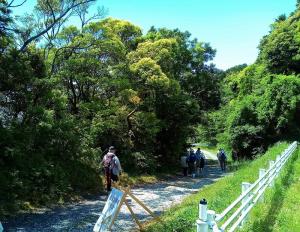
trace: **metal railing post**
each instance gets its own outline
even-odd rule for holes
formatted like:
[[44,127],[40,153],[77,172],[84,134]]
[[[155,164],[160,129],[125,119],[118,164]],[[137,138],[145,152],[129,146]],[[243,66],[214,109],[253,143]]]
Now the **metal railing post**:
[[199,205],[199,218],[196,222],[197,226],[197,232],[208,232],[207,214],[207,201],[205,199],[201,199]]
[[273,161],[269,161],[269,170],[270,168],[269,177],[268,175],[269,180],[268,183],[269,187],[273,187],[274,185],[274,178],[272,178],[272,177],[274,170],[274,166],[275,162]]
[[[263,183],[266,177],[263,178],[261,177],[265,176],[266,170],[264,169],[259,169],[259,179],[262,178],[259,184],[259,188],[260,188],[259,192],[261,192],[264,190],[262,189]],[[264,198],[263,195],[259,198],[259,202],[263,202]]]
[[[247,182],[242,182],[242,194],[246,192],[249,187],[250,189],[251,185],[251,184]],[[248,195],[247,193],[247,196],[242,200],[242,204],[245,204],[245,201],[246,203],[250,195],[250,191]],[[242,211],[243,214],[247,209],[248,205],[246,205]],[[247,217],[245,217],[245,218],[241,223],[241,225],[243,225],[245,221],[246,219],[247,221]]]

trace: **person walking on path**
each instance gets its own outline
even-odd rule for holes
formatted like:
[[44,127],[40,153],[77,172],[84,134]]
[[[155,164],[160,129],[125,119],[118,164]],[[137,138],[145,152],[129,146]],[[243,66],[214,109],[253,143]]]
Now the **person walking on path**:
[[192,148],[191,147],[189,155],[187,159],[189,170],[189,172],[194,179],[195,176],[195,170],[196,160],[196,156]]
[[201,171],[202,175],[203,174],[205,162],[206,157],[205,156],[201,150],[200,149],[199,147],[196,152],[197,163],[196,168],[197,166],[197,174],[199,177]]
[[111,172],[111,178],[113,182],[118,182],[119,180],[119,176],[121,175],[122,171],[121,163],[120,163],[119,159],[116,154],[115,154],[113,158],[112,157]]
[[113,159],[115,156],[116,149],[112,146],[108,148],[110,149],[109,150],[108,153],[103,157],[102,164],[104,168],[105,177],[106,183],[106,189],[108,192],[111,191],[111,181],[112,173],[113,163]]
[[219,151],[217,155],[217,159],[218,158],[221,169],[221,170],[225,172],[226,170],[226,163],[227,157],[225,151],[223,149],[219,149]]
[[188,172],[188,161],[187,163],[188,154],[184,154],[181,156],[180,163],[181,161],[181,166],[183,171],[183,175],[186,176],[187,176]]

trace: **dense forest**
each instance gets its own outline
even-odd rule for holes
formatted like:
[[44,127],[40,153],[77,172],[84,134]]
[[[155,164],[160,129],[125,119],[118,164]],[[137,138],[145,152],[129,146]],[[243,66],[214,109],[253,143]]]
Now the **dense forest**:
[[[240,158],[252,158],[280,139],[297,137],[300,129],[300,80],[298,76],[300,71],[300,10],[298,9],[288,17],[281,15],[271,26],[270,34],[261,39],[257,61],[249,66],[242,64],[225,71],[218,69],[211,63],[217,51],[206,43],[191,37],[190,32],[173,29],[152,27],[148,32],[142,34],[142,29],[126,21],[105,17],[105,9],[99,8],[96,14],[91,16],[88,12],[93,0],[67,0],[61,1],[39,0],[33,13],[17,18],[13,17],[13,9],[18,7],[17,3],[1,0],[0,5],[0,171],[0,214],[16,210],[26,202],[44,204],[49,201],[56,201],[73,192],[85,193],[98,191],[101,187],[99,163],[108,146],[113,145],[118,149],[119,157],[126,172],[151,173],[166,170],[177,164],[179,156],[183,153],[191,140],[208,142],[236,152]],[[79,25],[70,25],[67,20],[73,17],[79,18]]]

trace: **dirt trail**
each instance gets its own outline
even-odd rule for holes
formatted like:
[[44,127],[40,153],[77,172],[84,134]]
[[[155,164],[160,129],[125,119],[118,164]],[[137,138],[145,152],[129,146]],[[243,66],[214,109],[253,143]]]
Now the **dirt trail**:
[[[48,232],[57,231],[92,231],[93,227],[99,216],[105,203],[107,196],[99,196],[92,199],[87,199],[79,203],[74,204],[70,204],[64,207],[58,207],[52,210],[46,210],[35,213],[19,215],[19,216],[3,222],[3,224],[5,231],[36,232],[44,231]],[[159,182],[155,184],[140,186],[132,189],[132,193],[149,207],[155,213],[159,215],[174,204],[180,203],[184,197],[196,192],[202,187],[213,183],[221,177],[223,176],[218,166],[210,165],[206,167],[205,173],[202,177],[196,178],[184,177],[178,176],[171,179]],[[137,228],[130,215],[127,209],[123,206],[115,224],[113,227],[113,231],[135,231]],[[129,202],[137,216],[144,221],[152,218],[140,207],[136,205],[134,201]]]
[[[201,150],[204,154],[207,159],[213,160],[217,160],[217,155],[209,151],[202,149]],[[196,153],[196,149],[194,149],[195,151]]]

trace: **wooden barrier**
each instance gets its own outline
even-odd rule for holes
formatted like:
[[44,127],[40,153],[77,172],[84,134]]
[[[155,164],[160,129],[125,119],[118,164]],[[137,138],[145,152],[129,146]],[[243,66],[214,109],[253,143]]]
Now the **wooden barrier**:
[[129,197],[131,198],[139,205],[156,220],[160,220],[146,205],[135,196],[131,193],[130,188],[119,189],[113,188],[113,189],[108,198],[101,214],[94,227],[93,232],[99,232],[110,231],[118,215],[123,204],[125,204],[129,211],[136,224],[137,224],[140,230],[144,229],[143,228],[143,224],[138,218],[135,214],[132,208],[128,202],[126,198]]

